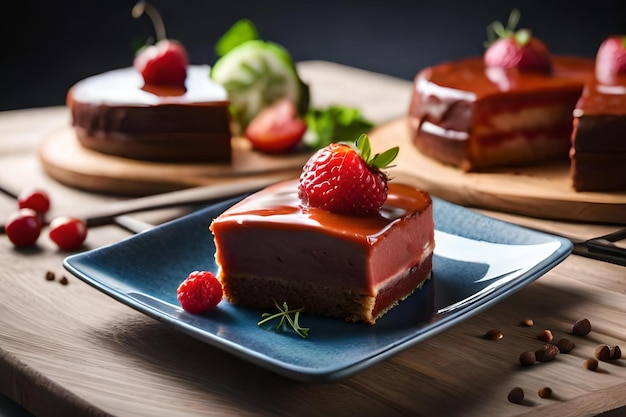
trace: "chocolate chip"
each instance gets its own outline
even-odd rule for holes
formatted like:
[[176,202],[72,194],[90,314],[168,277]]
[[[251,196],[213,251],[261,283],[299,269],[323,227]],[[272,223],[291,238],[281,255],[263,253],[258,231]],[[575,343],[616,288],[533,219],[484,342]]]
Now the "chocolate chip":
[[619,346],[617,345],[616,345],[611,348],[611,358],[612,360],[616,360],[621,358],[621,350]]
[[535,351],[535,356],[537,361],[542,362],[548,362],[554,360],[560,351],[558,347],[554,345],[550,344],[545,344],[543,347]]
[[520,404],[523,401],[524,397],[524,393],[523,389],[519,387],[515,387],[509,392],[508,397],[507,397],[509,401],[516,404]]
[[521,353],[519,357],[519,361],[522,366],[528,366],[533,365],[536,361],[536,357],[535,352],[531,351],[525,351]]
[[538,393],[539,397],[544,398],[550,398],[552,395],[552,389],[549,387],[544,387],[540,389],[539,389]]
[[67,285],[69,283],[68,279],[64,276],[63,275],[59,281],[62,285]]
[[55,280],[55,273],[51,271],[47,271],[45,277],[45,278],[47,281],[51,281]]
[[562,338],[557,341],[556,345],[559,349],[560,352],[566,354],[571,352],[575,346],[574,341],[573,343],[570,339],[564,338]]
[[607,345],[599,345],[595,350],[594,354],[597,359],[601,361],[607,361],[611,359],[611,350],[609,346]]
[[488,331],[484,334],[483,338],[490,340],[501,340],[504,336],[502,331],[497,329],[493,329]]
[[585,336],[590,333],[591,329],[591,325],[589,320],[586,317],[575,322],[573,326],[573,334],[579,336]]
[[598,360],[594,358],[589,358],[585,360],[583,364],[583,367],[589,370],[594,371],[598,368]]
[[547,329],[546,329],[541,332],[541,333],[537,335],[537,339],[544,342],[548,343],[552,342],[553,338],[553,335],[551,331]]
[[525,319],[520,322],[520,325],[526,327],[532,327],[534,325],[534,321],[531,319]]

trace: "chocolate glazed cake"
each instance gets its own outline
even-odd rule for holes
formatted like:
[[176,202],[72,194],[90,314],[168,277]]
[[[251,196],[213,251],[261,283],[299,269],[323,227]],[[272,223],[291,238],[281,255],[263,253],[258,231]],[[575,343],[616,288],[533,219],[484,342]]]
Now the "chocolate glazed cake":
[[185,87],[145,85],[141,75],[134,67],[114,70],[85,79],[75,84],[68,92],[66,101],[71,113],[72,121],[78,140],[86,148],[103,153],[132,159],[171,162],[229,162],[231,158],[231,142],[229,104],[225,90],[219,85],[210,80],[208,66],[189,66]]
[[622,85],[618,84],[613,85],[603,84],[594,78],[587,84],[574,112],[574,131],[572,137],[572,146],[570,152],[571,163],[570,167],[573,186],[576,191],[609,191],[626,190],[626,84]]
[[536,164],[548,161],[567,160],[572,128],[572,112],[587,80],[593,71],[593,60],[572,57],[552,56],[552,73],[522,72],[514,68],[508,69],[485,66],[482,57],[470,58],[427,68],[419,72],[414,81],[414,88],[409,110],[410,125],[415,146],[424,154],[449,165],[457,166],[466,171],[477,171],[495,167]]

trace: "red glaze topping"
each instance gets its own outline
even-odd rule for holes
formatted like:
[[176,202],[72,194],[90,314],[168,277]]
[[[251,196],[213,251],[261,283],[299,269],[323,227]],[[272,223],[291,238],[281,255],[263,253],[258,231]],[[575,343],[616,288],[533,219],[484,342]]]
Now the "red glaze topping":
[[482,58],[475,57],[434,66],[426,69],[418,74],[419,79],[417,87],[421,95],[433,95],[443,98],[472,101],[491,95],[510,91],[515,93],[539,91],[547,89],[572,86],[582,86],[593,70],[593,62],[589,59],[573,57],[558,56],[553,58],[553,74],[547,74],[536,72],[520,72],[514,69],[492,68],[486,68]]
[[405,216],[420,213],[431,205],[431,200],[427,193],[407,185],[393,183],[389,184],[389,194],[386,202],[379,214],[355,216],[338,214],[322,209],[313,207],[303,210],[298,195],[298,181],[287,181],[269,187],[240,202],[232,207],[220,217],[220,221],[234,221],[240,225],[250,221],[270,224],[274,227],[279,224],[285,228],[311,229],[331,235],[335,234],[344,236],[349,235],[354,240],[369,245],[373,244],[391,228],[393,224]]

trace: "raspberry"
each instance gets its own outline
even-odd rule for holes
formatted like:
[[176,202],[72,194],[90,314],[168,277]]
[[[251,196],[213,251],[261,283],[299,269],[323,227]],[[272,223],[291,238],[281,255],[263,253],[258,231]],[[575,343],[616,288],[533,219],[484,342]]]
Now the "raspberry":
[[194,271],[180,284],[177,290],[177,297],[183,309],[188,312],[194,314],[201,314],[217,306],[223,297],[223,292],[221,284],[213,273],[206,271]]

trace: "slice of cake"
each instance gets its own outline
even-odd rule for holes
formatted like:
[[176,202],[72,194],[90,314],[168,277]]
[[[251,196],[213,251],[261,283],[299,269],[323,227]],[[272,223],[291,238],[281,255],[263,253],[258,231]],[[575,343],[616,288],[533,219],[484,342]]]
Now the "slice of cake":
[[498,34],[500,38],[489,46],[483,57],[468,58],[423,69],[416,75],[409,111],[409,118],[413,142],[422,153],[446,164],[457,166],[466,171],[476,171],[496,167],[536,164],[556,160],[566,161],[572,132],[572,112],[586,82],[593,70],[593,60],[573,57],[551,56],[544,44],[525,29],[515,32],[510,28]]
[[536,164],[548,161],[560,160],[567,161],[567,157],[572,129],[572,113],[585,83],[592,71],[593,65],[590,60],[571,57],[552,57],[553,71],[549,74],[538,72],[520,72],[514,69],[487,68],[482,58],[476,57],[430,67],[419,72],[414,81],[414,88],[409,110],[409,116],[413,143],[422,153],[446,164],[457,166],[466,171],[475,171],[493,167]]
[[626,190],[626,65],[617,63],[626,61],[626,48],[624,44],[625,36],[611,36],[605,40],[599,49],[596,59],[596,77],[592,77],[586,86],[574,112],[574,130],[572,137],[570,154],[571,162],[570,169],[573,187],[577,191],[607,191]]
[[[427,193],[407,185],[384,183],[383,187],[356,187],[350,183],[346,187],[372,191],[361,199],[353,193],[344,191],[336,182],[354,178],[350,172],[343,176],[333,169],[333,152],[342,152],[334,148],[332,152],[319,151],[305,166],[301,180],[286,181],[269,187],[242,200],[215,219],[210,226],[216,246],[216,259],[226,298],[233,304],[263,308],[274,308],[274,302],[285,303],[294,308],[303,308],[306,313],[339,318],[352,322],[374,323],[381,316],[420,287],[431,274],[434,245],[434,228],[431,198]],[[328,205],[321,204],[319,196],[305,196],[315,180],[309,174],[321,159],[335,176],[323,178],[328,188],[322,192],[328,196],[334,193],[351,196],[343,201],[341,196],[330,200]],[[384,194],[380,207],[371,201],[379,201],[378,192]],[[361,207],[360,214],[353,213],[355,206]],[[344,166],[351,164],[344,155]],[[353,208],[344,211],[349,204]]]
[[133,67],[110,71],[79,81],[68,91],[67,100],[76,134],[82,146],[92,150],[121,157],[143,160],[177,162],[229,162],[231,158],[231,139],[229,105],[225,89],[210,79],[208,66],[189,66],[184,86],[145,84],[141,74]]

